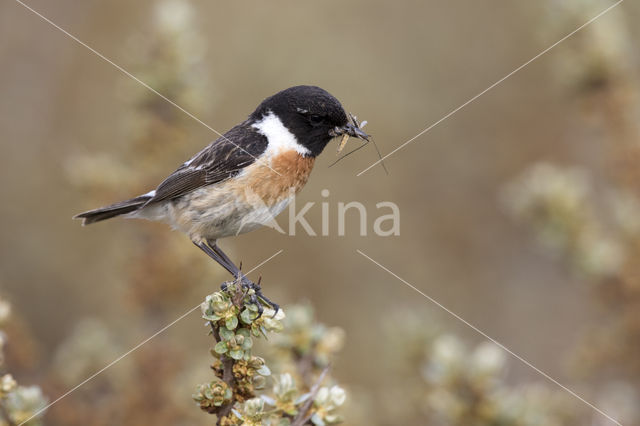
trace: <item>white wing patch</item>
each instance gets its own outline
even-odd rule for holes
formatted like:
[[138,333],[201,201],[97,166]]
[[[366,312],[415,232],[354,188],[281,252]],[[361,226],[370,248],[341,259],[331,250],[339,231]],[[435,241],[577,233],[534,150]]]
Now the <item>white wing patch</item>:
[[282,121],[271,111],[259,121],[252,125],[258,132],[267,137],[268,143],[267,149],[265,153],[268,157],[283,150],[294,150],[304,156],[309,155],[311,151],[299,143],[294,135],[286,128]]

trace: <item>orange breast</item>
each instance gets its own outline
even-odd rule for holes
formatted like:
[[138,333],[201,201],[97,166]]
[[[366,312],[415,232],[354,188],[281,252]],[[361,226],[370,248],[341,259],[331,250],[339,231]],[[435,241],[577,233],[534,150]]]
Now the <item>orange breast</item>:
[[272,156],[268,167],[262,158],[246,168],[241,177],[234,184],[234,190],[244,194],[249,190],[253,195],[261,198],[265,204],[272,205],[290,196],[292,191],[296,194],[307,182],[315,161],[315,157],[304,157],[292,150]]

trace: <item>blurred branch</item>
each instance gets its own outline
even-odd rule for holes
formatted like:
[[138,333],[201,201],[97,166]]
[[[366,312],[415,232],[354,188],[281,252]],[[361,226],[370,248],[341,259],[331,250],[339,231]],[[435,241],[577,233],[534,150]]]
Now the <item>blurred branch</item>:
[[[638,169],[640,130],[640,88],[637,75],[638,66],[634,49],[634,40],[623,9],[619,8],[587,32],[582,33],[571,42],[565,54],[556,58],[553,69],[568,89],[579,115],[578,125],[568,129],[583,140],[583,144],[598,146],[599,156],[608,160],[602,168],[598,158],[594,172],[583,166],[579,168],[536,163],[510,184],[507,190],[507,201],[513,215],[528,225],[545,247],[575,267],[592,287],[593,300],[609,312],[589,331],[572,360],[571,369],[600,387],[595,403],[624,424],[637,424],[640,419],[640,344],[640,330],[637,319],[640,290],[637,258],[640,253],[640,200],[637,195],[640,184]],[[545,21],[545,25],[561,26],[584,19],[599,2],[571,0],[562,2],[547,2],[550,19]],[[592,419],[593,424],[601,424],[602,419]]]
[[294,419],[291,426],[301,426],[305,424],[310,420],[313,415],[312,413],[307,415],[308,412],[315,400],[319,390],[321,384],[328,372],[330,368],[328,365],[322,372],[320,376],[310,391],[309,396],[305,403],[302,405],[298,414]]

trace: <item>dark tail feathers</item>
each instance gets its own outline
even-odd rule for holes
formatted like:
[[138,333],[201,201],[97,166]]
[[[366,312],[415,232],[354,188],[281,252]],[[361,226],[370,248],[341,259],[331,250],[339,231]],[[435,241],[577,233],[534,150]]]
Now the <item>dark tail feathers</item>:
[[83,219],[83,225],[87,225],[121,215],[133,212],[145,205],[152,197],[149,195],[144,195],[128,200],[113,204],[112,205],[96,209],[81,213],[73,217],[75,219]]

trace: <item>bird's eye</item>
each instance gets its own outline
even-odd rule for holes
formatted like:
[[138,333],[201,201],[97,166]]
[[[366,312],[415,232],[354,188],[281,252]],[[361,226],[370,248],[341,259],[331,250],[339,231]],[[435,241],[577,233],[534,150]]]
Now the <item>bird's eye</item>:
[[309,121],[312,126],[317,126],[323,123],[324,119],[324,117],[320,115],[316,114],[313,114],[309,116]]

